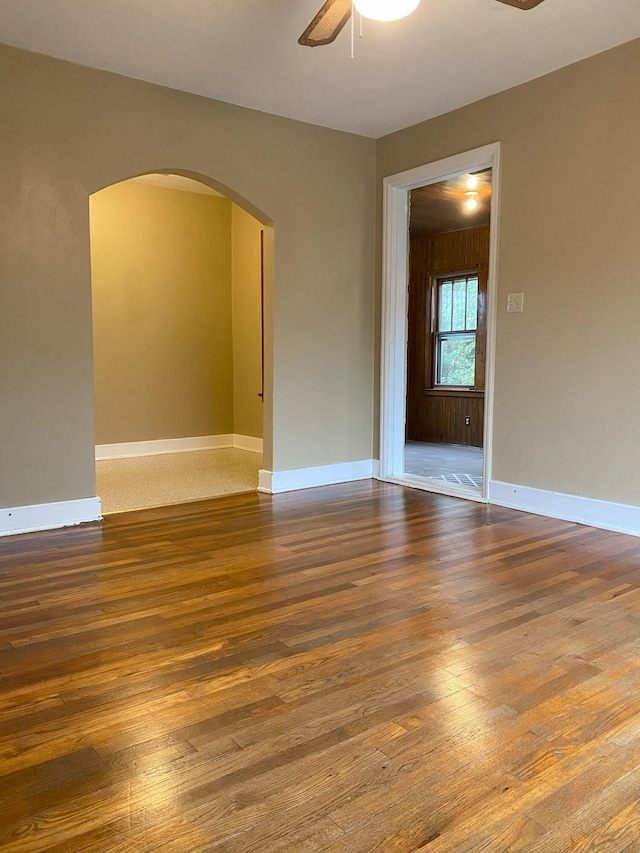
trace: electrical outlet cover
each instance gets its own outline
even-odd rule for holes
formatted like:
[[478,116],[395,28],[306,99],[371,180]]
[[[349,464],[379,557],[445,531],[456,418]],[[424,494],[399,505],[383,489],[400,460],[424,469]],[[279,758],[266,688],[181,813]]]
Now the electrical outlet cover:
[[523,313],[524,292],[512,293],[507,294],[507,313]]

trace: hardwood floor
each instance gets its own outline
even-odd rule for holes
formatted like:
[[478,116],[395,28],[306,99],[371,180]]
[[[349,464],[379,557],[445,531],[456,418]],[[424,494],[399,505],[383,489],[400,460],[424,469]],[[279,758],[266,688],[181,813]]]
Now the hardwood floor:
[[0,540],[0,850],[57,853],[197,853],[394,853],[640,851],[640,541],[626,536],[370,481],[279,496],[237,495],[198,503],[110,516],[104,524]]

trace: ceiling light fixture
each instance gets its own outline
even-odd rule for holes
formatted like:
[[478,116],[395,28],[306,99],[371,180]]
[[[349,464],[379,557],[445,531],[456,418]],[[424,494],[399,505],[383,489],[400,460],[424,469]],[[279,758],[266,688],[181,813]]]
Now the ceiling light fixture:
[[419,4],[420,0],[354,0],[354,6],[360,15],[371,20],[388,22],[403,18],[415,11]]
[[479,207],[479,193],[478,189],[479,181],[477,174],[470,173],[465,180],[466,189],[464,206],[468,212],[473,212]]
[[[465,207],[470,211],[474,211],[478,206],[478,192],[474,190],[468,190],[465,194],[466,198]],[[469,186],[472,184],[468,183],[467,185]],[[477,178],[476,180],[476,186],[477,184]]]

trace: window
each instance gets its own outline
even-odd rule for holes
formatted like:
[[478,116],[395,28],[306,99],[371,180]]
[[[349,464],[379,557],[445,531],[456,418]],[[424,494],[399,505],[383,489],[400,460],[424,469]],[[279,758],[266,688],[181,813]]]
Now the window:
[[476,335],[478,323],[478,273],[437,279],[436,300],[437,298],[435,333],[435,384],[439,386],[474,387],[476,371]]

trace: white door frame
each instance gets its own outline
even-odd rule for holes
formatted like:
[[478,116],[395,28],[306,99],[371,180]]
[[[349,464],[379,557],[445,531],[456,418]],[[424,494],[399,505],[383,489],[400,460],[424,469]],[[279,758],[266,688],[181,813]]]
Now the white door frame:
[[[497,272],[501,143],[497,142],[388,177],[383,180],[383,255],[380,452],[380,479],[435,492],[487,502],[492,459],[495,343],[497,308]],[[407,319],[409,268],[409,195],[411,190],[470,172],[492,167],[492,196],[490,226],[490,248],[487,291],[487,339],[485,384],[483,485],[482,492],[475,492],[443,482],[442,487],[403,472],[403,463],[406,421],[406,387]]]

